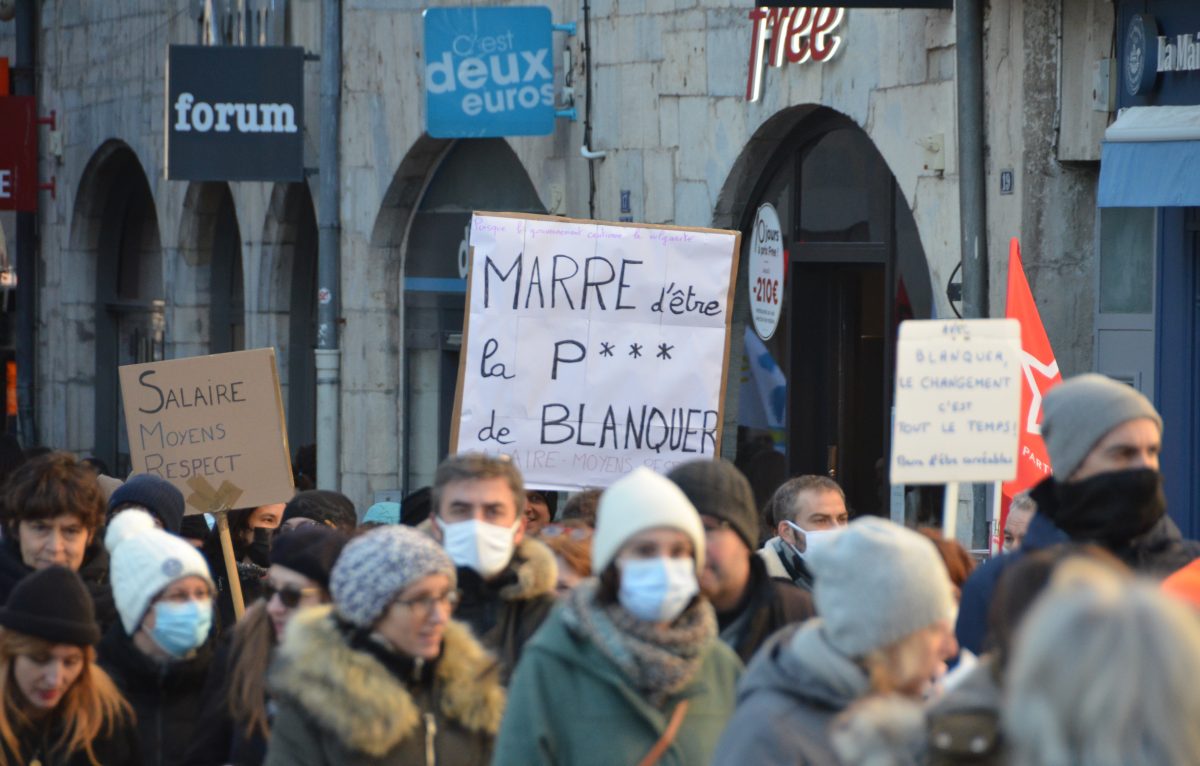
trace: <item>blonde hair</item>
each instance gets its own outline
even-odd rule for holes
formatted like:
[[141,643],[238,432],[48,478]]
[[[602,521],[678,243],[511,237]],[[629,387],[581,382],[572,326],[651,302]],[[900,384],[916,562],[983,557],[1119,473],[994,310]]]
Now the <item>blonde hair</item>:
[[928,644],[935,632],[944,633],[951,628],[943,621],[939,621],[911,633],[897,641],[868,653],[861,661],[868,675],[872,691],[884,695],[894,694],[909,695],[916,685],[931,680],[923,675],[926,671],[925,662]]
[[1187,608],[1168,599],[1149,583],[1124,581],[1100,568],[1075,565],[1056,573],[1049,590],[1033,607],[1018,630],[1007,677],[1008,694],[1001,717],[1015,763],[1039,766],[1066,763],[1086,763],[1092,766],[1122,766],[1136,763],[1152,766],[1194,763],[1200,753],[1200,692],[1194,682],[1200,675],[1200,624]]
[[[113,735],[118,721],[132,721],[134,716],[132,709],[107,674],[95,664],[95,649],[90,646],[83,646],[83,670],[52,712],[63,723],[62,734],[52,746],[69,754],[84,752],[93,766],[101,766],[93,749],[93,742],[99,737]],[[7,629],[0,629],[0,696],[4,697],[0,712],[0,738],[15,760],[15,766],[27,766],[21,755],[17,732],[32,727],[32,721],[25,711],[26,702],[14,679],[13,664],[17,657],[47,654],[55,647],[53,643]]]

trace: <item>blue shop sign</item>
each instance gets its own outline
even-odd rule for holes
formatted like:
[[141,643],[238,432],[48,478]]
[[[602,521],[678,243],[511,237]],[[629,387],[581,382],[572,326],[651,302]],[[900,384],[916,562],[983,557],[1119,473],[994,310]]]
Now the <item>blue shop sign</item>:
[[438,138],[473,138],[552,134],[555,126],[555,99],[551,12],[546,6],[473,8],[469,7],[431,8],[424,11],[426,113],[428,134]]
[[1117,53],[1119,65],[1118,104],[1119,108],[1139,106],[1191,105],[1200,104],[1200,3],[1196,0],[1123,0],[1118,7]]

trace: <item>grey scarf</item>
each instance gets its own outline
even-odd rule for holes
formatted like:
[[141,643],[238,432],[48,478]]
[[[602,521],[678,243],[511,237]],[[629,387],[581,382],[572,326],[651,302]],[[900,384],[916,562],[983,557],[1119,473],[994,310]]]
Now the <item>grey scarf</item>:
[[602,605],[596,602],[597,580],[588,580],[576,586],[563,602],[563,620],[572,632],[591,641],[604,655],[614,662],[633,686],[657,707],[687,686],[698,670],[706,653],[717,638],[717,621],[711,605],[704,599],[698,599],[666,628],[634,617],[618,604]]

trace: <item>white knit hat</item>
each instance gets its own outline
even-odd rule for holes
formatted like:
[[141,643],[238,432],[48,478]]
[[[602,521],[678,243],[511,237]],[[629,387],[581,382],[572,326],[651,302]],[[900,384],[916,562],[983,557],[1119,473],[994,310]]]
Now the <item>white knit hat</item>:
[[814,573],[814,604],[830,643],[848,657],[857,658],[889,645],[940,620],[951,618],[955,607],[950,579],[945,564],[932,541],[913,531],[881,518],[868,516],[855,520],[806,558]]
[[640,467],[607,488],[600,497],[595,531],[592,540],[592,570],[598,574],[603,572],[629,538],[642,531],[655,528],[669,528],[678,530],[689,536],[694,547],[697,570],[703,569],[705,553],[705,533],[696,509],[675,483],[647,468]]
[[201,577],[214,588],[207,561],[195,547],[181,538],[159,529],[151,515],[139,509],[130,509],[114,515],[106,531],[105,544],[110,554],[110,576],[115,603],[126,633],[132,636],[137,630],[153,599],[173,582],[189,576]]

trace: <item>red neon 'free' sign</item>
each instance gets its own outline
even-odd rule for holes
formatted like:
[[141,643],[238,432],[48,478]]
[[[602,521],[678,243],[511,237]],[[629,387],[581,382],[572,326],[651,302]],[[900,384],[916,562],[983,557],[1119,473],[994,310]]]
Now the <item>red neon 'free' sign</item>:
[[[746,97],[751,102],[759,100],[761,95],[764,63],[780,68],[786,59],[789,63],[823,62],[832,58],[841,47],[842,37],[832,34],[844,19],[845,9],[840,7],[757,7],[748,13],[753,23]],[[768,37],[770,41],[769,52],[767,46]]]

